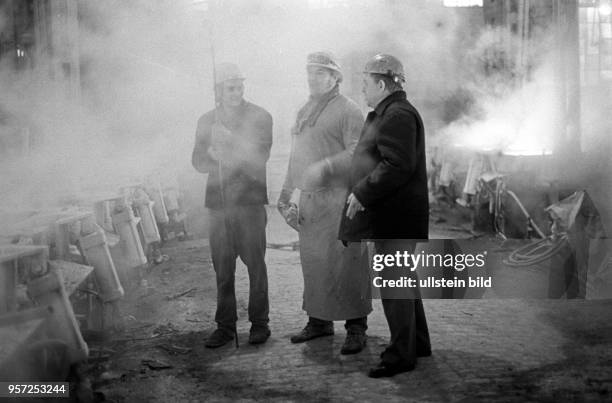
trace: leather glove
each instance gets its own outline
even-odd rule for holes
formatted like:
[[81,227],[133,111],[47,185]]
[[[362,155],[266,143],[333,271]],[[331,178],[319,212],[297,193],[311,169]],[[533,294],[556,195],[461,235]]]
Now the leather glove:
[[278,210],[285,220],[287,224],[297,231],[298,231],[298,209],[295,203],[290,202],[292,191],[288,189],[283,188],[280,195],[278,200],[277,205]]
[[211,145],[208,151],[209,156],[215,160],[220,162],[226,169],[234,170],[239,168],[245,155],[244,153],[240,151],[240,144],[236,136],[225,126],[222,123],[218,122],[213,124],[211,132]]
[[211,145],[214,147],[219,147],[226,146],[230,140],[232,136],[231,131],[221,123],[217,122],[212,125],[211,132]]
[[233,146],[234,137],[231,131],[221,123],[218,122],[213,124],[211,131],[211,137],[210,148],[208,152],[213,158],[219,161],[226,161],[231,158]]
[[325,184],[331,173],[331,165],[328,159],[323,159],[312,164],[306,169],[303,175],[303,182],[306,189],[311,190],[315,190]]

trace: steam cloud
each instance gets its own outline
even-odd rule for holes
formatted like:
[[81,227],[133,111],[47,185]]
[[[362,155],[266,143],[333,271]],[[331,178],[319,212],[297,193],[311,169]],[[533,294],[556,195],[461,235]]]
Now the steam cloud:
[[[555,67],[545,50],[549,47],[545,35],[540,35],[530,43],[530,57],[534,62],[524,85],[516,85],[512,77],[487,73],[481,68],[493,43],[494,32],[477,30],[482,21],[481,9],[464,10],[443,8],[440,1],[415,2],[411,7],[380,1],[354,1],[334,9],[316,8],[323,2],[273,0],[208,2],[222,6],[202,13],[192,1],[107,1],[79,0],[79,47],[82,91],[79,99],[69,100],[59,95],[54,81],[30,72],[14,73],[8,60],[0,60],[0,110],[30,130],[29,141],[33,146],[27,158],[4,157],[0,164],[3,208],[37,208],[104,189],[113,189],[153,172],[172,173],[191,172],[190,155],[197,117],[213,107],[211,40],[214,44],[216,62],[236,62],[247,76],[245,97],[271,111],[275,121],[273,157],[269,165],[270,191],[277,191],[284,175],[289,145],[289,131],[298,108],[308,98],[304,60],[311,51],[328,50],[340,57],[345,78],[340,90],[364,106],[360,92],[362,66],[369,57],[380,52],[395,54],[404,62],[407,74],[406,91],[426,120],[429,146],[436,146],[436,138],[460,142],[469,147],[513,147],[508,138],[515,140],[517,151],[550,149],[555,125],[551,123],[557,115],[551,69]],[[453,118],[445,120],[445,105],[458,90],[468,94],[468,105],[460,105]],[[0,28],[7,20],[6,10],[0,10]]]

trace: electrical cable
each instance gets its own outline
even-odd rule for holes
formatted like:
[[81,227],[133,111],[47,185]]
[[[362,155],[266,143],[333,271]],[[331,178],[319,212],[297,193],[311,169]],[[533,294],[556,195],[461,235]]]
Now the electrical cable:
[[554,255],[563,247],[567,244],[568,240],[567,236],[565,234],[555,239],[549,238],[538,240],[515,250],[506,259],[502,260],[505,265],[513,267],[524,267],[534,265],[542,262],[548,259]]

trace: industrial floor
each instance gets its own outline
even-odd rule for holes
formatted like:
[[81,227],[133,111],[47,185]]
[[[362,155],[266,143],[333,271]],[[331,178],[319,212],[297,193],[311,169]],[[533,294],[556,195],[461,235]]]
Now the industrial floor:
[[[278,401],[499,402],[612,402],[612,300],[497,299],[461,300],[424,300],[434,355],[419,360],[416,370],[387,379],[369,379],[365,373],[376,363],[389,335],[380,301],[374,301],[374,312],[369,316],[368,347],[360,353],[348,357],[339,354],[346,333],[341,322],[335,322],[335,336],[321,338],[302,344],[290,344],[289,336],[304,326],[307,318],[301,308],[302,279],[298,251],[268,248],[267,255],[270,297],[271,338],[264,345],[254,346],[247,344],[249,325],[247,319],[248,283],[246,268],[239,262],[236,278],[239,348],[233,342],[217,349],[205,349],[204,340],[214,329],[215,283],[207,240],[170,241],[162,248],[169,260],[150,269],[146,276],[148,288],[137,288],[120,304],[125,327],[103,342],[89,343],[92,351],[88,372],[98,396],[112,402],[181,402]],[[286,243],[297,236],[285,227],[274,210],[269,210],[269,242]],[[448,235],[457,228],[434,226],[431,235]]]

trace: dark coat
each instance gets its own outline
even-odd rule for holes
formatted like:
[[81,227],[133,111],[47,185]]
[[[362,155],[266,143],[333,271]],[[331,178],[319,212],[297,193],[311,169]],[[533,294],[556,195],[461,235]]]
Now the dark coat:
[[266,164],[269,158],[272,141],[272,117],[265,109],[244,100],[236,116],[230,117],[225,115],[222,108],[218,108],[216,113],[219,120],[232,134],[232,143],[231,150],[232,158],[238,163],[230,166],[222,166],[223,177],[224,201],[221,195],[221,187],[218,162],[212,159],[208,153],[208,149],[211,145],[212,126],[215,122],[215,110],[210,111],[202,116],[198,121],[195,145],[192,156],[192,164],[200,173],[208,173],[205,204],[208,208],[219,209],[224,206],[249,205],[262,205],[268,203],[266,177]]
[[397,91],[387,97],[368,115],[352,159],[351,168],[351,190],[364,207],[365,211],[358,212],[352,220],[347,218],[345,205],[338,238],[345,241],[359,241],[363,239],[427,239],[429,214],[424,131],[423,122],[417,110],[408,102],[404,91]]

